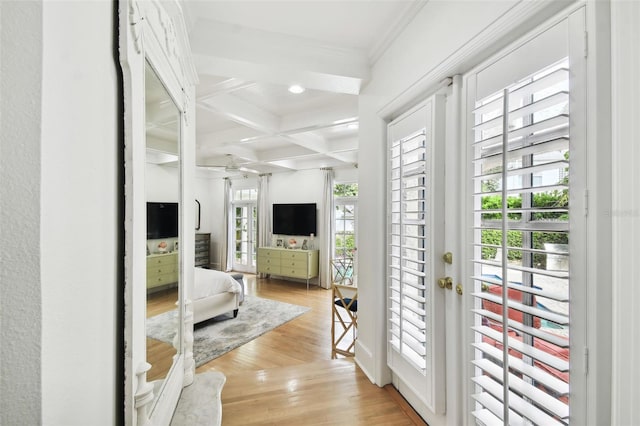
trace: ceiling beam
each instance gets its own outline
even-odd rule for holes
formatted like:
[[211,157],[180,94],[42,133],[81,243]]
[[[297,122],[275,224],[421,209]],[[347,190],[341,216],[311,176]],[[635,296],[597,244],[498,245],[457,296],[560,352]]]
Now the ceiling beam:
[[221,145],[231,143],[242,143],[243,140],[249,140],[253,138],[261,138],[263,134],[245,126],[235,126],[235,127],[223,130],[210,132],[202,132],[198,133],[198,143],[204,143],[216,145]]
[[332,127],[337,124],[356,121],[358,116],[358,101],[356,96],[342,96],[331,104],[320,108],[307,109],[297,113],[286,115],[281,118],[281,132],[290,134],[322,128]]
[[212,97],[233,92],[239,90],[249,88],[256,85],[256,83],[252,81],[247,81],[236,78],[228,78],[215,84],[204,85],[205,89],[199,90],[197,91],[196,102],[206,100]]
[[204,101],[198,102],[198,107],[206,109],[240,124],[264,133],[273,134],[278,132],[280,127],[280,117],[265,110],[255,105],[230,94],[222,94],[217,96],[211,97]]
[[190,35],[190,41],[197,70],[200,75],[208,75],[234,77],[250,81],[258,81],[284,85],[298,83],[308,88],[338,93],[358,94],[362,86],[371,77],[367,54],[364,50],[332,46],[309,39],[253,29],[211,20],[198,20]]

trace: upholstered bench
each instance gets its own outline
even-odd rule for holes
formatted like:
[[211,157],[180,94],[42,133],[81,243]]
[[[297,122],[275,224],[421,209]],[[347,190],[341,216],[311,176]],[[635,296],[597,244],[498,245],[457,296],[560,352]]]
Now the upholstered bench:
[[240,305],[243,302],[245,293],[245,285],[243,279],[243,274],[239,273],[232,273],[231,276],[240,284],[242,288],[242,292],[240,296],[239,301]]

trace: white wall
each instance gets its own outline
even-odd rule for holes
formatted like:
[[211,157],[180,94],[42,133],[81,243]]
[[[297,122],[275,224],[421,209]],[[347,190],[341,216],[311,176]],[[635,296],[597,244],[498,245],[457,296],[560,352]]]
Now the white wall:
[[210,262],[214,268],[219,269],[220,265],[221,245],[224,239],[224,180],[218,176],[214,176],[204,171],[200,171],[196,174],[195,191],[195,197],[200,203],[201,207],[200,224],[200,228],[197,233],[211,233],[210,252]]
[[0,254],[0,390],[0,424],[40,424],[42,420],[42,387],[41,347],[42,325],[40,227],[40,202],[41,114],[42,42],[43,34],[41,1],[24,3],[0,2],[0,94],[0,129],[2,136],[0,140],[0,243],[2,247]]
[[323,179],[322,170],[310,170],[294,172],[276,173],[271,177],[270,184],[270,193],[271,203],[320,203],[322,198],[323,184],[322,186]]
[[279,173],[275,174],[271,177],[269,190],[270,196],[270,204],[283,203],[316,203],[317,207],[317,234],[315,238],[315,248],[321,248],[326,238],[326,230],[321,228],[322,222],[322,215],[321,206],[324,180],[322,171],[318,169],[286,173]]
[[334,177],[335,183],[356,183],[358,180],[358,168],[340,168],[334,170]]
[[179,202],[179,185],[180,179],[178,166],[166,166],[146,163],[146,170],[145,181],[147,201],[158,202]]
[[118,194],[118,94],[117,70],[114,59],[114,5],[109,2],[33,2],[2,3],[2,202],[3,271],[2,276],[2,405],[0,422],[4,424],[114,424],[123,404],[118,399],[118,360],[123,357],[117,345],[121,324],[117,323],[118,276],[121,260],[118,256],[119,221]]
[[[319,169],[306,171],[274,173],[270,180],[270,204],[277,203],[316,203],[319,210],[322,198],[323,182],[323,173]],[[224,239],[224,213],[223,202],[224,180],[219,177],[212,177],[199,172],[196,184],[196,196],[202,205],[202,226],[200,232],[211,232],[212,246],[212,263],[219,263],[220,247]],[[236,189],[246,187],[258,187],[255,179],[232,178],[232,187]],[[321,224],[321,212],[318,210],[318,235],[316,236],[315,247],[320,247],[325,232],[320,228]],[[337,171],[336,174],[349,181],[357,180],[357,174],[353,172],[342,172]]]
[[116,340],[121,331],[117,322],[118,272],[122,261],[118,256],[118,237],[123,224],[119,222],[118,179],[120,143],[117,132],[119,124],[117,67],[114,58],[114,6],[109,2],[43,2],[43,50],[41,234],[42,300],[43,333],[42,338],[42,407],[44,424],[86,424],[88,419],[111,425],[122,402],[116,400],[116,364],[124,355],[117,351]]

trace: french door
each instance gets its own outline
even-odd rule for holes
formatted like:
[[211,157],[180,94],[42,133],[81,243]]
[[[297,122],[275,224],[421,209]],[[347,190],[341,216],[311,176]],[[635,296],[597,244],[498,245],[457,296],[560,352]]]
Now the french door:
[[388,230],[387,305],[388,335],[387,354],[388,364],[392,372],[394,385],[412,402],[425,406],[434,413],[441,414],[445,408],[445,385],[444,290],[438,286],[438,281],[451,288],[452,282],[446,283],[443,257],[445,236],[444,173],[444,97],[438,94],[390,123],[388,127],[388,209],[387,222]]
[[257,205],[255,201],[249,202],[234,202],[233,208],[234,214],[233,220],[234,226],[234,245],[233,270],[250,273],[255,273],[256,269],[256,252],[257,230]]
[[[391,122],[388,127],[387,300],[387,357],[394,384],[424,418],[435,423],[554,425],[585,422],[584,409],[588,355],[586,344],[586,273],[586,245],[586,62],[584,9],[577,10],[461,78],[454,78],[453,92],[464,90],[464,97],[436,95]],[[456,130],[462,126],[455,100],[465,101],[467,137],[457,141]],[[447,265],[441,258],[451,241],[458,241],[452,265]],[[459,299],[439,286],[459,288]],[[463,389],[469,392],[463,399],[458,396]]]
[[467,77],[471,127],[469,137],[472,213],[471,299],[472,335],[471,413],[478,424],[568,425],[573,417],[573,407],[580,399],[584,381],[584,340],[574,319],[581,317],[572,310],[584,297],[584,276],[571,265],[584,263],[584,214],[578,194],[584,194],[584,105],[584,45],[584,12],[578,11],[506,55]]

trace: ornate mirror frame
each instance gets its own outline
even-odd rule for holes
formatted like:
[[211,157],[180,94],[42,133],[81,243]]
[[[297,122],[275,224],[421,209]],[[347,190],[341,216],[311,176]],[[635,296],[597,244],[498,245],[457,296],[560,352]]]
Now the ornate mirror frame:
[[[194,183],[195,177],[195,88],[197,78],[191,55],[181,7],[177,0],[119,0],[119,41],[120,59],[123,75],[125,146],[125,315],[124,321],[125,420],[128,425],[169,425],[182,389],[193,382],[195,371],[193,356],[193,316],[189,301],[193,284],[195,233]],[[146,194],[145,183],[146,151],[145,96],[145,66],[148,61],[179,110],[180,120],[180,164],[179,267],[178,312],[182,329],[175,344],[177,351],[171,369],[162,387],[157,390],[145,378],[150,366],[146,359]]]

